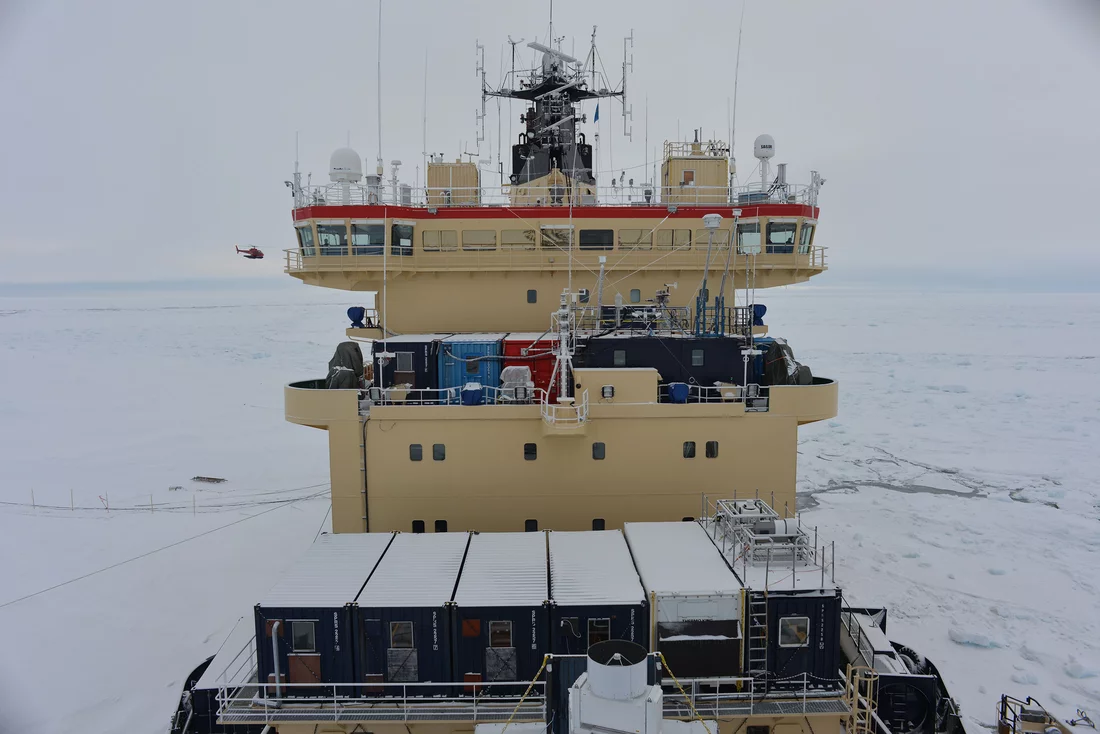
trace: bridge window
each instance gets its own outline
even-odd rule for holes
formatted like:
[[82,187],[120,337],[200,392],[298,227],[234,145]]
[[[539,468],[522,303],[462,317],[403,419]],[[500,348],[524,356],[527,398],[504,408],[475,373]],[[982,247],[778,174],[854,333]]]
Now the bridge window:
[[422,461],[423,455],[423,448],[421,444],[410,444],[409,449],[410,461]]
[[336,256],[348,254],[348,231],[347,224],[317,224],[317,235],[320,254],[324,256]]
[[757,254],[761,245],[760,230],[760,226],[759,222],[743,222],[738,224],[737,229],[737,252],[740,254]]
[[719,229],[714,232],[713,241],[710,238],[710,231],[706,229],[696,230],[695,241],[699,250],[708,246],[715,250],[728,248],[730,231],[725,229]]
[[646,229],[623,229],[618,231],[619,248],[626,250],[648,250],[652,248],[652,230]]
[[535,250],[535,230],[531,229],[520,229],[518,230],[501,230],[501,249],[508,250]]
[[656,233],[656,243],[657,249],[665,249],[670,250],[677,249],[689,249],[691,245],[691,230],[687,229],[677,229],[673,230],[658,230]]
[[797,223],[792,221],[769,221],[767,225],[767,233],[766,252],[780,254],[793,253]]
[[707,441],[705,447],[705,452],[706,458],[717,458],[719,446],[718,441]]
[[579,248],[583,250],[611,250],[614,246],[614,230],[608,229],[593,229],[591,230],[580,230],[579,237]]
[[425,251],[452,251],[457,250],[457,232],[454,230],[431,230],[423,232],[422,239],[422,246]]
[[385,230],[384,224],[358,224],[352,223],[352,247],[354,255],[383,255]]
[[683,458],[687,459],[691,459],[695,458],[696,452],[696,443],[693,441],[687,441],[683,443]]
[[810,621],[808,617],[787,617],[779,619],[779,647],[809,647],[809,627]]
[[302,256],[312,256],[316,255],[316,251],[314,241],[314,235],[312,225],[308,224],[304,226],[296,227],[296,232],[301,250]]
[[400,256],[413,255],[413,244],[414,226],[411,224],[394,223],[391,228],[391,254]]
[[630,303],[641,303],[641,294],[640,289],[631,289],[629,295],[629,299]]
[[315,629],[314,623],[310,621],[291,621],[292,639],[292,648],[294,652],[312,652],[316,651]]
[[799,251],[801,254],[805,254],[809,253],[812,242],[815,225],[813,224],[804,222],[801,227],[799,245]]
[[541,232],[542,236],[541,245],[543,249],[552,249],[567,250],[571,249],[572,235],[572,229],[568,227],[562,228],[554,228],[544,227]]
[[462,230],[462,246],[463,250],[496,250],[497,235],[496,230]]

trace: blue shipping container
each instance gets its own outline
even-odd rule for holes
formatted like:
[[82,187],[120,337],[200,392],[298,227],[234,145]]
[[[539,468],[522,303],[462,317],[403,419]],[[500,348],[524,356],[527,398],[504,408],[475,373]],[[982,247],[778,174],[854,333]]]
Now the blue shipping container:
[[476,382],[488,387],[499,387],[502,364],[502,341],[508,334],[497,333],[493,334],[460,334],[443,339],[440,345],[438,374],[441,388],[460,388],[467,383]]

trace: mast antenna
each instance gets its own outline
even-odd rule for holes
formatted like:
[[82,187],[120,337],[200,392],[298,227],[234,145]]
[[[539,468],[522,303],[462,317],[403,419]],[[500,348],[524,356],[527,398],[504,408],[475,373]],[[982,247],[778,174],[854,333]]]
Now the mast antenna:
[[427,111],[428,89],[428,52],[426,48],[425,52],[424,73],[423,104],[422,111],[422,158],[423,168],[425,175],[425,196],[427,187],[427,147],[426,143],[427,135]]
[[733,108],[730,126],[730,140],[729,142],[732,173],[736,177],[736,170],[735,147],[734,148],[736,121],[737,101],[739,74],[739,65],[745,6],[744,0],[742,4],[736,53],[733,98]]
[[485,59],[484,45],[476,41],[476,74],[480,77],[481,83],[481,112],[474,115],[478,126],[476,141],[478,145],[478,151],[480,151],[480,143],[485,140],[485,124],[487,93],[488,89],[486,80]]
[[628,120],[632,121],[632,105],[628,107],[627,102],[627,86],[628,70],[633,72],[633,59],[634,31],[631,29],[630,35],[624,39],[623,75],[622,82],[621,99],[623,106],[624,137],[628,140],[632,141],[632,125],[628,125]]

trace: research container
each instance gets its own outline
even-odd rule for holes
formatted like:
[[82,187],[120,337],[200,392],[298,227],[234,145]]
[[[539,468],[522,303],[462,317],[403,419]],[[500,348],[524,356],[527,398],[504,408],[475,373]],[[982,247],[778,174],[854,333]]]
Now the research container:
[[[386,388],[402,385],[410,385],[413,389],[422,390],[439,388],[439,378],[438,374],[440,342],[450,334],[405,334],[391,337],[373,342],[372,349],[375,366],[375,386]],[[379,357],[382,352],[387,352],[395,356],[385,359]]]
[[441,388],[454,388],[461,389],[467,383],[475,382],[487,387],[498,388],[500,384],[500,375],[502,364],[501,342],[507,335],[503,333],[491,333],[489,334],[457,334],[443,339],[440,344],[438,360],[438,371]]
[[741,617],[743,586],[703,528],[697,522],[660,522],[656,523],[625,523],[624,534],[644,589],[653,603],[650,613],[652,649],[662,651],[672,672],[679,677],[735,676],[741,674]]
[[549,400],[555,403],[557,394],[557,380],[552,380],[556,359],[554,352],[558,343],[556,335],[528,332],[530,333],[511,333],[502,341],[503,367],[518,366],[529,368],[535,388],[546,390],[549,394]]
[[[544,655],[549,651],[548,566],[546,532],[516,532],[512,533],[473,533],[454,598],[451,637],[454,653],[454,677],[467,683],[488,682],[531,681],[539,671]],[[476,690],[471,684],[469,691],[488,694],[521,695],[523,691],[508,686],[491,686]]]
[[830,687],[839,684],[841,612],[842,600],[840,590],[831,585],[827,588],[815,589],[779,590],[773,585],[767,592],[768,636],[768,670],[779,684],[789,687],[801,687],[804,681],[813,687]]
[[388,684],[448,683],[452,676],[449,609],[468,543],[469,533],[398,533],[386,554],[357,597],[356,677],[366,695],[451,695],[453,688],[449,686],[382,686]]
[[255,633],[259,682],[270,684],[267,694],[275,696],[276,668],[280,686],[290,684],[283,694],[305,696],[332,695],[332,688],[312,684],[351,684],[355,682],[354,669],[353,603],[394,538],[392,533],[322,535],[283,576],[255,607]]
[[556,654],[585,654],[592,644],[610,639],[627,640],[648,647],[650,639],[647,597],[640,581],[624,537],[621,530],[549,532],[552,652]]

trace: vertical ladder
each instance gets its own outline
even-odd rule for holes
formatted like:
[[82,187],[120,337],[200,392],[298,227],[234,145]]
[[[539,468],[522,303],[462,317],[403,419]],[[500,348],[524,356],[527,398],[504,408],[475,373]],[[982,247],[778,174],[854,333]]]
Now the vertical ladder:
[[747,612],[748,616],[747,635],[746,643],[748,652],[747,668],[750,675],[765,674],[767,670],[768,637],[767,614],[767,592],[750,592]]
[[848,734],[872,734],[875,730],[873,719],[876,709],[874,694],[878,676],[876,672],[866,667],[849,665],[847,670],[846,693],[850,711],[846,728]]
[[893,734],[906,734],[909,730],[909,724],[907,706],[908,697],[906,689],[890,693],[890,700],[892,717],[890,723],[891,730]]

